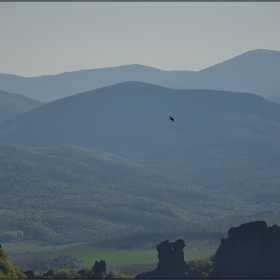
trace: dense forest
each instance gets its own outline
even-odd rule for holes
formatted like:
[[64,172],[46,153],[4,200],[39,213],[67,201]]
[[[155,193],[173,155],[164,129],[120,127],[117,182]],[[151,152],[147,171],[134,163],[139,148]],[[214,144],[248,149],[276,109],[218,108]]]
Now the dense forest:
[[[116,237],[123,234],[131,235],[134,245],[132,246],[126,236],[126,242],[119,242],[118,247],[122,248],[143,246],[138,240],[144,240],[149,243],[145,235],[154,230],[157,234],[153,233],[157,239],[159,231],[166,235],[165,230],[172,228],[173,233],[177,232],[175,228],[184,228],[185,235],[191,233],[198,238],[198,229],[201,224],[211,227],[212,221],[231,221],[235,216],[249,215],[266,210],[266,205],[248,204],[229,196],[214,194],[202,187],[180,184],[153,171],[127,160],[111,154],[70,146],[65,146],[49,148],[29,148],[17,145],[5,144],[0,144],[0,180],[1,196],[0,200],[1,210],[0,214],[1,228],[0,234],[2,241],[27,240],[44,244],[62,244],[95,241]],[[229,222],[223,228],[213,227],[217,230],[216,241],[231,223]],[[213,239],[204,229],[200,229],[206,236],[202,237]],[[111,247],[115,247],[113,240],[108,243]],[[271,216],[276,220],[277,215]],[[143,236],[138,239],[137,235]]]
[[19,269],[10,262],[9,258],[9,254],[2,248],[0,243],[0,279],[22,279],[27,278]]
[[[236,208],[235,213],[251,213],[264,208],[251,205],[245,205],[236,199],[218,195],[213,195],[208,191],[188,185],[181,185],[148,169],[114,155],[77,147],[68,146],[49,148],[28,148],[18,145],[0,144],[1,216],[1,237],[3,241],[20,240],[29,240],[52,244],[62,244],[88,241],[131,231],[142,231],[146,229],[177,227],[187,224],[205,223],[215,219],[224,218],[231,215],[231,211]],[[209,205],[204,210],[203,205]]]

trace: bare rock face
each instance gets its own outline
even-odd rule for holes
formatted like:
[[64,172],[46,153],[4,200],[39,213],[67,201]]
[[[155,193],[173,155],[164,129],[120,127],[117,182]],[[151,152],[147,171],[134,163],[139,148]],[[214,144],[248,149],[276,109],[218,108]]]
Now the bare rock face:
[[231,228],[228,232],[228,238],[221,238],[221,244],[218,249],[213,260],[213,269],[209,277],[210,278],[280,278],[280,227],[275,225],[270,227],[263,221],[257,221],[243,224],[238,227]]
[[183,250],[185,246],[184,240],[180,239],[172,243],[166,240],[157,245],[156,248],[158,252],[158,257],[159,261],[156,269],[152,271],[140,274],[135,277],[136,279],[143,278],[186,278],[186,273],[190,273],[189,267],[184,260],[184,254]]

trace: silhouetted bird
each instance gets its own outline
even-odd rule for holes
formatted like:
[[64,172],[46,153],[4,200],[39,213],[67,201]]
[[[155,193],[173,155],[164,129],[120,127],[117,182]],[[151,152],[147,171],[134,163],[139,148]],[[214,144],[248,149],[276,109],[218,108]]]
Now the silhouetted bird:
[[170,116],[169,115],[170,121],[171,119],[173,123],[174,122],[174,118]]

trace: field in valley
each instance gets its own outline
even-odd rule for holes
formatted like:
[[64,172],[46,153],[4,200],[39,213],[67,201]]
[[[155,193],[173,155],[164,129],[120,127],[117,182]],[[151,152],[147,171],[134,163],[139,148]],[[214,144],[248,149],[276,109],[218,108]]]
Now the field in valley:
[[[123,274],[127,275],[134,276],[143,272],[154,270],[157,266],[158,259],[156,250],[118,250],[114,251],[108,250],[101,251],[96,251],[71,255],[82,262],[78,264],[80,268],[89,267],[93,265],[95,261],[105,260],[107,265],[107,270],[113,269],[120,270]],[[185,260],[188,260],[201,258],[203,259],[208,257],[214,253],[213,251],[193,250],[184,250]]]
[[[10,253],[12,262],[16,264],[23,271],[31,269],[38,273],[41,271],[47,272],[47,267],[55,268],[56,264],[60,268],[70,268],[69,265],[74,264],[77,269],[90,268],[94,265],[95,261],[106,260],[107,270],[114,269],[122,271],[126,275],[136,275],[142,272],[150,271],[156,268],[158,261],[157,253],[156,249],[150,250],[119,250],[103,249],[74,244],[58,246],[40,246],[32,243],[22,242],[18,242],[16,243],[3,243],[2,247]],[[198,250],[184,250],[185,260],[197,259],[200,258],[204,259],[215,253],[214,251]]]
[[[83,260],[80,264],[81,267],[91,267],[97,259],[99,261],[101,260],[105,260],[107,265],[112,266],[140,265],[157,263],[158,261],[157,254],[157,250],[102,250],[92,251],[93,252],[81,253],[73,255],[71,256],[74,257],[78,260]],[[185,261],[186,260],[202,258],[206,258],[210,256],[210,255],[214,253],[213,251],[193,250],[184,250]]]

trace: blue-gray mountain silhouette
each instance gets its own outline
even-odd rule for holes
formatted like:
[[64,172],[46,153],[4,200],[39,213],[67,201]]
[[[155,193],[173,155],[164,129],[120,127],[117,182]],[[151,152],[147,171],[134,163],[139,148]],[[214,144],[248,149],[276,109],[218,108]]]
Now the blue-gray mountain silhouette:
[[[250,186],[262,189],[259,184],[255,184],[257,178],[266,189],[273,186],[275,181],[280,180],[280,148],[279,144],[280,126],[280,105],[270,102],[259,96],[254,94],[209,90],[176,90],[139,82],[126,82],[115,85],[75,95],[48,103],[40,107],[0,123],[0,142],[20,144],[33,147],[68,145],[75,145],[113,153],[144,165],[158,172],[189,183],[203,185],[210,188],[228,189],[232,192],[245,191]],[[176,117],[179,121],[167,126],[166,122],[167,118],[166,112],[176,112]],[[274,194],[270,199],[278,197]]]
[[36,108],[44,104],[43,102],[40,102],[36,100],[28,98],[22,95],[18,94],[11,93],[0,90],[0,121],[2,121],[20,114],[28,111],[29,110]]
[[55,100],[75,94],[111,85],[127,81],[136,81],[149,83],[171,88],[182,89],[214,89],[237,92],[245,92],[257,94],[266,97],[280,94],[280,81],[279,77],[280,69],[280,51],[258,49],[246,52],[233,58],[199,71],[165,71],[137,64],[89,70],[83,70],[59,74],[25,78],[16,75],[0,74],[0,89],[9,92],[18,93],[37,100],[46,102]]

